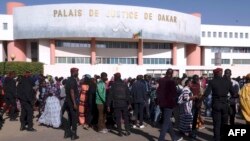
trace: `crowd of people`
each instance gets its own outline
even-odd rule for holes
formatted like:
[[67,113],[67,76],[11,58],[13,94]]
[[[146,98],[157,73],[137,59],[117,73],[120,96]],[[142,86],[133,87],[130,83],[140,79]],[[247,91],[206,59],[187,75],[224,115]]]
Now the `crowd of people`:
[[[241,112],[248,125],[250,122],[250,103],[249,99],[250,95],[250,74],[246,75],[243,79],[235,79],[231,78],[232,73],[230,69],[223,70],[220,68],[213,70],[214,77],[210,79],[196,75],[189,77],[185,75],[181,78],[177,77],[173,77],[173,69],[168,69],[164,78],[153,78],[149,75],[139,75],[135,78],[122,79],[121,73],[115,73],[109,81],[108,74],[104,72],[93,77],[87,74],[79,79],[78,68],[71,68],[69,77],[65,78],[39,75],[33,75],[28,71],[23,75],[16,76],[14,71],[9,72],[6,77],[1,77],[0,86],[0,130],[3,126],[4,122],[3,116],[6,112],[10,121],[17,121],[20,111],[20,132],[25,130],[33,132],[37,130],[33,128],[33,119],[36,118],[41,125],[64,129],[64,138],[78,139],[77,130],[80,124],[82,128],[88,130],[91,128],[102,134],[108,133],[110,128],[117,129],[117,136],[129,136],[131,133],[131,128],[145,128],[145,123],[150,124],[154,127],[161,127],[158,141],[164,141],[166,133],[169,133],[173,141],[179,141],[183,138],[175,134],[173,128],[176,127],[182,136],[187,136],[191,138],[196,138],[197,134],[197,129],[205,128],[203,116],[211,116],[213,120],[213,126],[214,140],[219,141],[223,139],[222,131],[224,126],[229,123],[235,125],[235,115]],[[124,123],[125,131],[121,128]],[[203,115],[202,110],[202,106],[205,110]],[[36,110],[38,114],[34,116]],[[67,117],[64,113],[67,112]]]

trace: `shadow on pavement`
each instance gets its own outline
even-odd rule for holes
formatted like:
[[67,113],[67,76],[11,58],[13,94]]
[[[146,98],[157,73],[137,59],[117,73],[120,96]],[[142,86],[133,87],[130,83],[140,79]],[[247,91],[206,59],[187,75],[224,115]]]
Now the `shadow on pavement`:
[[146,141],[156,141],[154,140],[159,138],[154,136],[153,136],[148,133],[143,131],[144,130],[138,129],[133,129],[132,127],[131,132],[131,133],[143,136],[144,137],[148,140]]

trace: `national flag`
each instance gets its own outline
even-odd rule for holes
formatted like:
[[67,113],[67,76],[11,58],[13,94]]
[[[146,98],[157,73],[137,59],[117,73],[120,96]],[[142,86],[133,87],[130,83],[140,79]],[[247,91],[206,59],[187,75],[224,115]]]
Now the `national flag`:
[[138,32],[133,34],[133,38],[136,39],[143,37],[142,36],[142,30],[141,30]]

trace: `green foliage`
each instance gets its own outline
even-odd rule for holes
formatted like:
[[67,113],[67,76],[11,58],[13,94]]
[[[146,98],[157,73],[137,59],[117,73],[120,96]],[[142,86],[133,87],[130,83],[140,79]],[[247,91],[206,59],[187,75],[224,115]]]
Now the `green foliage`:
[[15,71],[17,75],[21,75],[25,73],[26,71],[30,71],[33,74],[43,74],[43,63],[37,62],[0,62],[0,73],[1,75],[6,74],[10,71]]

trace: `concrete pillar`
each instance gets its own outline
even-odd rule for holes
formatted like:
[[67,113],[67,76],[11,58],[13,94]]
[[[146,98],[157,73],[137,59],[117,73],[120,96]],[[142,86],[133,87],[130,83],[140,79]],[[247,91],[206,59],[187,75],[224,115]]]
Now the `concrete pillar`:
[[26,40],[16,40],[14,41],[9,41],[7,44],[7,60],[10,61],[26,61]]
[[172,65],[177,65],[177,43],[172,43]]
[[55,41],[56,40],[52,39],[50,41],[50,63],[51,65],[55,64]]
[[200,19],[202,15],[200,14],[202,13],[195,12],[197,13],[192,13],[193,16],[200,17]]
[[14,12],[14,8],[19,7],[25,6],[23,5],[25,4],[18,2],[8,2],[6,5],[7,8],[6,11],[7,14],[12,15]]
[[91,38],[91,53],[90,51],[91,59],[91,65],[95,65],[96,63],[96,39],[95,38]]
[[143,40],[141,39],[139,39],[138,46],[138,56],[137,54],[138,60],[138,65],[143,65]]
[[187,65],[190,66],[200,66],[201,64],[201,50],[199,46],[192,44],[188,44],[190,45],[186,45],[186,49]]
[[[201,51],[200,47],[194,44],[188,44],[190,45],[186,45],[186,52],[187,62],[187,66],[200,66],[201,64]],[[190,76],[195,74],[200,75],[201,73],[201,71],[197,70],[189,70],[188,72],[187,70],[187,75]]]
[[[12,61],[13,58],[13,61],[26,61],[26,40],[16,40],[14,41],[9,41],[7,44],[7,59],[8,61]],[[23,5],[25,4],[18,2],[8,2],[6,5],[7,9],[6,7],[6,13],[10,15],[12,15],[14,12],[14,8],[19,7],[25,6]]]
[[200,49],[201,47],[201,65],[204,66],[205,66],[205,47],[201,46]]

